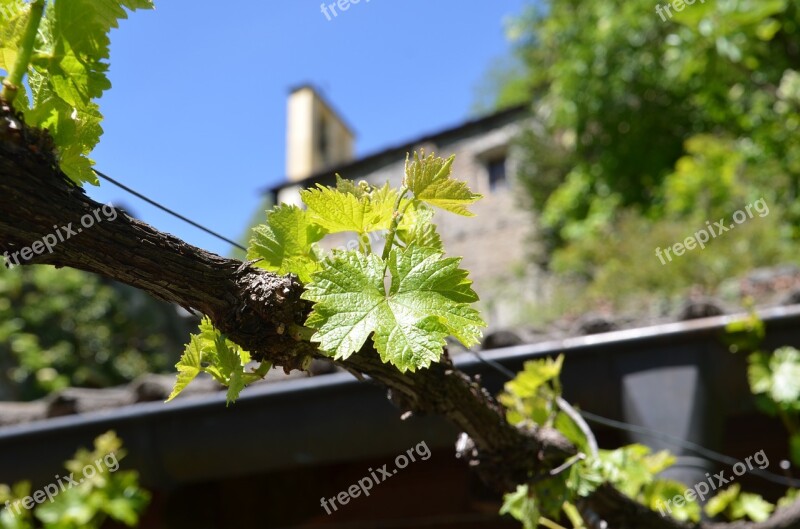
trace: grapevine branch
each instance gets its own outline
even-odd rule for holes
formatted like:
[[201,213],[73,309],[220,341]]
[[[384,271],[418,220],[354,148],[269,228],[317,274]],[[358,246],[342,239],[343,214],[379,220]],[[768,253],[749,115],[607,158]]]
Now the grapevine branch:
[[[89,271],[141,289],[159,298],[208,315],[216,327],[259,359],[268,360],[286,370],[300,368],[308,357],[321,357],[319,350],[290,330],[302,325],[310,307],[300,296],[303,286],[291,276],[281,277],[258,269],[241,262],[208,253],[119,212],[116,220],[99,222],[53,247],[52,253],[40,253],[22,264],[46,264]],[[564,464],[577,451],[554,429],[519,430],[505,421],[503,410],[480,384],[454,368],[447,355],[429,369],[403,374],[393,366],[382,362],[374,350],[367,348],[336,364],[360,376],[366,376],[388,389],[393,400],[405,411],[442,415],[468,435],[468,441],[460,444],[460,453],[488,484],[500,492],[511,491],[530,476],[544,474]],[[80,226],[81,217],[100,207],[60,172],[54,156],[41,146],[49,144],[41,134],[28,128],[0,100],[0,254],[18,252],[54,231],[54,226]],[[673,529],[689,527],[653,512],[627,498],[610,486],[604,486],[580,504],[585,516],[608,521],[612,528],[643,527]],[[698,527],[713,529],[800,529],[800,502],[795,503],[763,523],[703,524]]]

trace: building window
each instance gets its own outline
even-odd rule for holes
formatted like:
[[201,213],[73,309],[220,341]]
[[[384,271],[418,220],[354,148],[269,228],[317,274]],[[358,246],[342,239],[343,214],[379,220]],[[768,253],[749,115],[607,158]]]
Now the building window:
[[492,159],[487,162],[487,166],[489,190],[493,191],[507,188],[507,170],[506,172],[507,161],[506,156],[496,158]]

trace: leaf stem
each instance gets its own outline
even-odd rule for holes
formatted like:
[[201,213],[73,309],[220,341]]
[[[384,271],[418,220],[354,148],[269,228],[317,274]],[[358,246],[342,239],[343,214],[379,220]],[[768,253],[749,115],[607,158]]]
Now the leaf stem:
[[373,253],[369,233],[359,233],[359,240],[360,246],[365,254],[369,254]]
[[303,341],[310,342],[311,339],[316,331],[311,328],[296,324],[290,324],[288,330],[290,336],[297,341]]
[[12,103],[16,97],[24,76],[27,71],[32,55],[39,26],[45,7],[45,0],[34,0],[30,5],[29,17],[19,46],[17,56],[8,76],[3,82],[3,90],[1,96],[7,103]]
[[553,521],[543,517],[539,517],[538,523],[543,526],[549,529],[566,529],[566,528]]
[[382,259],[386,261],[393,245],[395,236],[400,220],[411,202],[408,202],[401,213],[400,208],[402,202],[409,190],[405,185],[401,188],[401,192],[397,200],[393,209],[394,212],[391,224],[386,239],[385,245],[383,250]]

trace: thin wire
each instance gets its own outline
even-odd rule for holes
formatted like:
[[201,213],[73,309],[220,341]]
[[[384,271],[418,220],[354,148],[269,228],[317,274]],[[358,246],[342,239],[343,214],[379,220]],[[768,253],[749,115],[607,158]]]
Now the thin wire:
[[504,375],[510,380],[516,379],[516,373],[515,373],[496,361],[485,358],[483,355],[476,350],[470,349],[469,351],[479,360],[484,363],[485,363]]
[[160,204],[140,193],[132,189],[101,172],[95,169],[93,169],[96,174],[102,178],[133,195],[167,213],[215,237],[243,251],[248,251],[245,247],[236,242],[217,233]]
[[[581,409],[579,413],[589,421],[616,429],[639,434],[662,440],[666,440],[689,450],[710,460],[732,466],[740,462],[740,460],[712,450],[690,441],[645,427],[607,418]],[[800,480],[779,475],[763,469],[750,469],[749,472],[766,480],[782,485],[795,488],[800,487]],[[510,379],[515,378],[515,374],[504,366],[495,361],[483,357],[478,351],[470,350],[479,360],[485,363]]]
[[[587,420],[610,427],[672,442],[716,462],[733,466],[742,461],[720,453],[687,440],[668,434],[644,427],[610,419],[582,410],[581,413]],[[773,473],[763,469],[750,469],[749,472],[762,478],[775,483],[795,488],[800,487],[800,480],[790,478]]]

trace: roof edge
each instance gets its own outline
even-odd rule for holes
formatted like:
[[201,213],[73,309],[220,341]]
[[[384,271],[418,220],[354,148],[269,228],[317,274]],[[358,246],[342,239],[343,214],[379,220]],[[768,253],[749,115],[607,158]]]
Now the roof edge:
[[[509,107],[499,111],[463,122],[461,124],[441,129],[435,132],[426,133],[411,140],[382,149],[345,163],[315,173],[301,180],[291,181],[284,176],[282,183],[262,188],[261,194],[274,194],[286,187],[300,185],[305,187],[333,174],[346,171],[396,152],[402,153],[407,152],[415,146],[422,143],[433,142],[440,138],[457,132],[486,124],[496,120],[501,120],[517,114],[521,115],[529,112],[530,104],[526,103]],[[296,89],[304,88],[300,86]]]

